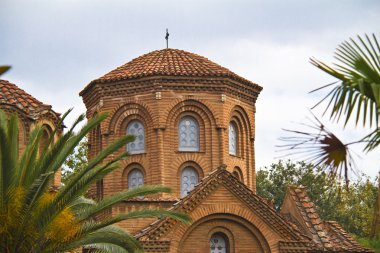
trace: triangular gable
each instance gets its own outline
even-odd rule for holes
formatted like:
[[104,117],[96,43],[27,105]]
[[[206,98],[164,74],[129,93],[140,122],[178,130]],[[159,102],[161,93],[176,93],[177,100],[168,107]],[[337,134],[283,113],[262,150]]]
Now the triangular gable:
[[[202,179],[200,183],[190,193],[175,204],[173,206],[170,210],[180,211],[182,212],[189,213],[202,203],[202,200],[222,185],[241,201],[275,231],[277,231],[285,240],[309,242],[309,238],[302,235],[299,231],[296,226],[290,224],[272,208],[267,203],[264,199],[255,194],[244,184],[234,177],[231,173],[227,171],[225,166],[221,166],[219,169],[215,170]],[[158,240],[165,234],[172,229],[176,222],[176,221],[170,218],[163,218],[153,223],[135,236],[143,241]]]
[[305,231],[313,240],[316,244],[328,251],[334,252],[338,251],[351,252],[372,252],[371,250],[361,247],[338,223],[330,221],[328,222],[324,222],[316,210],[314,204],[308,196],[306,188],[302,186],[290,186],[287,191],[281,209],[280,213],[290,221],[298,226],[301,231]]

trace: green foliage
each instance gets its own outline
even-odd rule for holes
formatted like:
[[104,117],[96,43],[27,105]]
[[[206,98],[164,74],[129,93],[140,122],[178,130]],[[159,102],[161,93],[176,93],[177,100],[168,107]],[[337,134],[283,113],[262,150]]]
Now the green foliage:
[[118,168],[118,162],[128,156],[126,152],[117,153],[111,159],[110,154],[114,154],[132,140],[131,136],[126,136],[112,143],[76,172],[67,177],[65,185],[55,190],[51,189],[51,183],[55,174],[60,169],[67,158],[88,133],[106,118],[105,114],[98,115],[87,122],[79,132],[75,133],[74,128],[84,119],[84,115],[79,116],[72,127],[54,143],[53,138],[57,134],[54,130],[43,151],[37,149],[44,129],[36,127],[31,133],[24,152],[19,156],[18,151],[18,120],[16,115],[11,115],[10,119],[0,110],[0,253],[51,253],[72,251],[86,245],[101,252],[142,252],[142,248],[138,241],[126,231],[112,225],[123,220],[146,217],[160,217],[167,216],[183,222],[189,222],[188,216],[180,213],[161,210],[137,210],[130,213],[118,215],[112,217],[100,218],[103,213],[114,205],[130,198],[163,192],[171,192],[167,187],[157,186],[144,186],[121,192],[113,196],[107,196],[98,202],[83,197],[89,187],[109,173]]
[[369,239],[367,238],[355,237],[355,238],[361,245],[365,247],[374,249],[375,251],[375,253],[380,253],[380,238]]
[[290,161],[284,162],[280,160],[277,164],[273,164],[257,172],[257,194],[269,199],[273,199],[276,209],[280,208],[286,192],[287,186],[292,185],[302,185],[307,187],[310,198],[316,205],[321,218],[325,220],[335,220],[349,232],[361,237],[366,237],[370,236],[371,229],[377,194],[377,188],[375,184],[367,179],[349,183],[349,188],[341,187],[341,184],[331,180],[328,175],[313,165],[302,162],[294,163]]
[[85,138],[83,138],[79,144],[74,150],[67,158],[64,163],[62,169],[62,182],[64,185],[66,181],[69,176],[73,173],[75,173],[81,170],[87,166],[88,162],[88,140],[86,136]]

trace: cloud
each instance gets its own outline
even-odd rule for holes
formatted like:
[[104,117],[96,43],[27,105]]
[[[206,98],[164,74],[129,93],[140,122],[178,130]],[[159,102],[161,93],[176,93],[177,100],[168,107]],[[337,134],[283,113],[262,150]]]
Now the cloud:
[[[2,35],[0,42],[1,64],[11,64],[14,69],[3,77],[19,85],[42,101],[51,104],[56,111],[63,112],[70,107],[77,108],[69,119],[68,125],[85,109],[78,93],[90,81],[144,53],[165,47],[165,29],[169,28],[170,36],[169,45],[205,56],[244,77],[263,86],[264,90],[257,101],[256,158],[258,168],[274,161],[276,140],[283,134],[280,128],[289,126],[289,121],[302,121],[308,113],[307,108],[312,106],[322,97],[321,93],[309,95],[310,90],[330,82],[331,78],[309,64],[308,58],[312,56],[331,63],[334,49],[340,42],[358,34],[377,32],[380,21],[379,1],[303,1],[299,0],[281,1],[263,1],[241,0],[232,1],[214,0],[163,0],[159,1],[149,0],[64,0],[50,1],[4,0],[0,9],[0,31]],[[344,131],[332,124],[332,128],[341,132],[343,138],[358,137],[364,132],[360,127]],[[379,164],[379,159],[368,158],[362,167],[373,176],[378,169],[367,170]]]

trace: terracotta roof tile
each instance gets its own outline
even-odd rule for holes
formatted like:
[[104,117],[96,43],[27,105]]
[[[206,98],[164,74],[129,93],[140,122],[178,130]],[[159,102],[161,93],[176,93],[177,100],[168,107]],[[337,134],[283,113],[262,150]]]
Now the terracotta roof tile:
[[304,223],[309,230],[309,232],[313,235],[313,239],[315,243],[329,252],[374,252],[366,248],[360,246],[339,224],[334,221],[324,222],[320,217],[317,211],[316,211],[314,203],[310,199],[307,194],[306,188],[302,186],[290,186],[287,193],[291,196],[297,207],[300,213]]
[[30,113],[36,112],[45,109],[50,109],[51,106],[44,104],[14,84],[8,81],[0,79],[0,104],[7,104],[15,106],[24,111]]
[[81,95],[91,86],[96,83],[103,83],[124,80],[142,78],[140,77],[163,76],[201,77],[226,77],[258,87],[258,85],[238,75],[226,68],[202,56],[192,53],[177,49],[161,49],[145,54],[115,69],[101,77],[94,80],[83,89],[80,94]]
[[367,248],[360,246],[337,222],[333,221],[326,221],[325,224],[326,230],[328,234],[331,243],[332,243],[333,247],[336,251],[353,252],[373,252],[373,251]]

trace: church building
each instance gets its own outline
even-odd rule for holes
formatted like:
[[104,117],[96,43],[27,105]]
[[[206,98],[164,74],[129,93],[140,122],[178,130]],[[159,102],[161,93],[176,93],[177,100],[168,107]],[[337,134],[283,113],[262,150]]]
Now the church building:
[[144,185],[164,185],[172,188],[172,193],[161,194],[150,197],[137,197],[112,208],[107,215],[112,215],[145,208],[161,208],[185,212],[193,219],[191,224],[183,224],[170,218],[152,219],[142,219],[120,222],[119,226],[129,231],[142,243],[146,252],[217,253],[268,252],[373,252],[362,247],[334,221],[322,221],[304,187],[289,187],[280,212],[275,211],[270,201],[256,195],[255,160],[255,122],[256,102],[262,87],[197,54],[175,49],[162,49],[145,54],[90,82],[80,93],[86,106],[88,119],[99,113],[107,112],[110,117],[89,135],[90,158],[119,137],[132,134],[137,138],[125,148],[130,154],[119,170],[113,172],[97,183],[92,192],[93,196],[99,199],[106,195],[111,195],[120,191]]
[[[0,109],[7,114],[17,114],[19,121],[19,138],[18,142],[19,150],[19,154],[22,154],[29,140],[29,133],[36,127],[42,127],[43,131],[40,143],[39,150],[43,150],[45,148],[50,137],[54,131],[53,130],[57,129],[56,135],[54,137],[54,141],[58,138],[62,132],[62,126],[59,125],[60,119],[60,114],[52,110],[52,106],[43,103],[14,84],[6,80],[0,79]],[[55,187],[59,187],[61,183],[61,171],[59,170],[55,175],[52,184]]]

